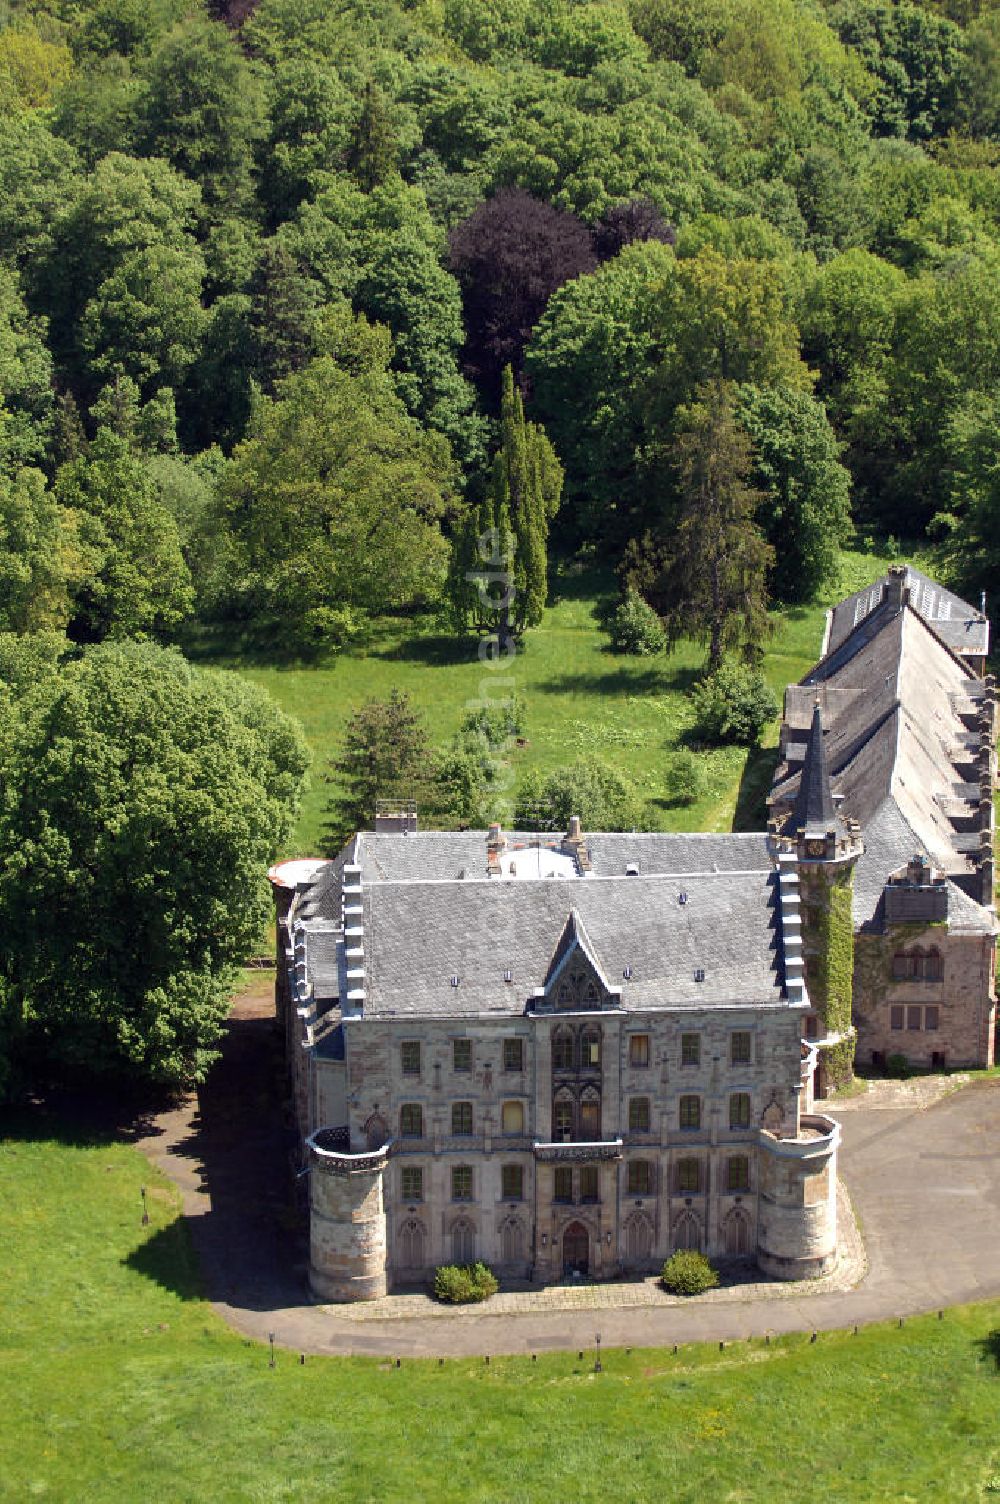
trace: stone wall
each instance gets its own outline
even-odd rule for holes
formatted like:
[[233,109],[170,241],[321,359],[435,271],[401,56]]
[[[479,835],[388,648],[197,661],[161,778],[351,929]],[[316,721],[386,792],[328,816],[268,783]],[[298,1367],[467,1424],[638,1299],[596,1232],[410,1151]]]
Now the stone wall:
[[801,1138],[783,1140],[764,1130],[760,1136],[759,1174],[760,1178],[757,1262],[762,1271],[783,1280],[816,1277],[834,1266],[837,1245],[836,1206],[836,1151],[840,1136],[839,1124],[821,1115],[803,1117]]
[[310,1287],[317,1300],[336,1302],[347,1302],[377,1298],[387,1290],[386,1245],[386,1223],[382,1190],[385,1155],[357,1156],[352,1164],[351,1157],[318,1148],[314,1139],[310,1139]]
[[[854,1018],[858,1033],[857,1062],[864,1067],[884,1062],[891,1055],[902,1055],[915,1066],[992,1066],[994,1055],[995,1004],[993,997],[994,940],[988,935],[949,932],[945,925],[915,926],[892,926],[885,934],[861,933],[857,936],[854,987]],[[894,980],[893,956],[920,950],[926,954],[933,949],[941,955],[943,975],[940,981],[921,979]]]

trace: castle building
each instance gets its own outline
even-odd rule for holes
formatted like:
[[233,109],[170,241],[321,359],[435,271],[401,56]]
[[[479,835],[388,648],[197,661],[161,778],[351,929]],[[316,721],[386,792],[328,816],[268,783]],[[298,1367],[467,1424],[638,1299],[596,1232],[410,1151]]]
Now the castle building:
[[286,863],[272,870],[279,918],[277,1008],[286,1033],[295,1108],[310,1184],[310,1287],[319,1300],[361,1300],[429,1278],[435,1266],[484,1259],[502,1276],[542,1282],[653,1271],[676,1248],[750,1261],[781,1279],[825,1273],[835,1261],[837,1122],[815,1109],[815,1097],[849,1075],[856,1048],[878,1061],[891,1053],[982,1063],[993,1060],[992,766],[995,718],[992,682],[979,677],[986,646],[982,619],[944,592],[929,617],[924,579],[893,570],[883,583],[832,612],[820,664],[788,694],[767,833],[696,835],[586,833],[574,818],[565,834],[418,831],[412,811],[378,819],[331,861]]

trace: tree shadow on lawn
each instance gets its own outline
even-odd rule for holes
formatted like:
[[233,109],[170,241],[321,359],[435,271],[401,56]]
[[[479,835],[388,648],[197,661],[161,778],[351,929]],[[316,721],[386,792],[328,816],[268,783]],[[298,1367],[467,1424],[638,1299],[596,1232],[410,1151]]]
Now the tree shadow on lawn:
[[699,668],[675,667],[669,670],[651,663],[641,668],[633,661],[603,672],[569,672],[538,681],[532,686],[535,691],[553,694],[573,694],[603,696],[661,697],[669,693],[684,694],[701,674]]
[[976,1340],[975,1345],[979,1350],[982,1359],[992,1359],[995,1371],[1000,1375],[1000,1329],[995,1328],[984,1337]]
[[464,664],[474,664],[478,658],[478,639],[467,635],[457,636],[430,633],[417,635],[370,648],[368,655],[387,661],[420,663],[432,667],[452,667]]
[[759,831],[766,829],[767,815],[767,796],[779,758],[779,747],[753,748],[748,751],[742,772],[733,821],[733,830],[737,832]]

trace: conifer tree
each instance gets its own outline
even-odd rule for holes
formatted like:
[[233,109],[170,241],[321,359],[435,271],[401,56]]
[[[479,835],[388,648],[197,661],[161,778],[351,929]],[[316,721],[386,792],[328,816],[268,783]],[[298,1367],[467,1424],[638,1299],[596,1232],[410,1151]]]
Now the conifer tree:
[[478,509],[471,509],[453,548],[448,592],[457,629],[496,633],[503,652],[541,619],[547,596],[547,544],[549,524],[559,505],[564,473],[543,429],[525,419],[522,399],[509,365],[503,371],[500,446],[493,459],[486,493]]

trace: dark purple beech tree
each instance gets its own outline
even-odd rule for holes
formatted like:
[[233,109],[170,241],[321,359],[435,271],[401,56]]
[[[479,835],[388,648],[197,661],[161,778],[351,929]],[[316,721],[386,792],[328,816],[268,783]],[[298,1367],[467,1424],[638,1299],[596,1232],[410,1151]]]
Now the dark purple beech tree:
[[592,242],[596,256],[602,262],[613,259],[626,246],[634,243],[653,240],[672,245],[677,241],[674,228],[665,218],[655,203],[649,197],[639,197],[612,206],[592,228]]
[[471,216],[452,230],[450,237],[450,264],[462,287],[466,340],[464,356],[467,375],[476,383],[489,406],[498,406],[502,371],[508,364],[519,378],[524,348],[551,295],[568,280],[594,270],[597,264],[588,227],[575,215],[559,210],[519,188],[507,188],[478,206]]

